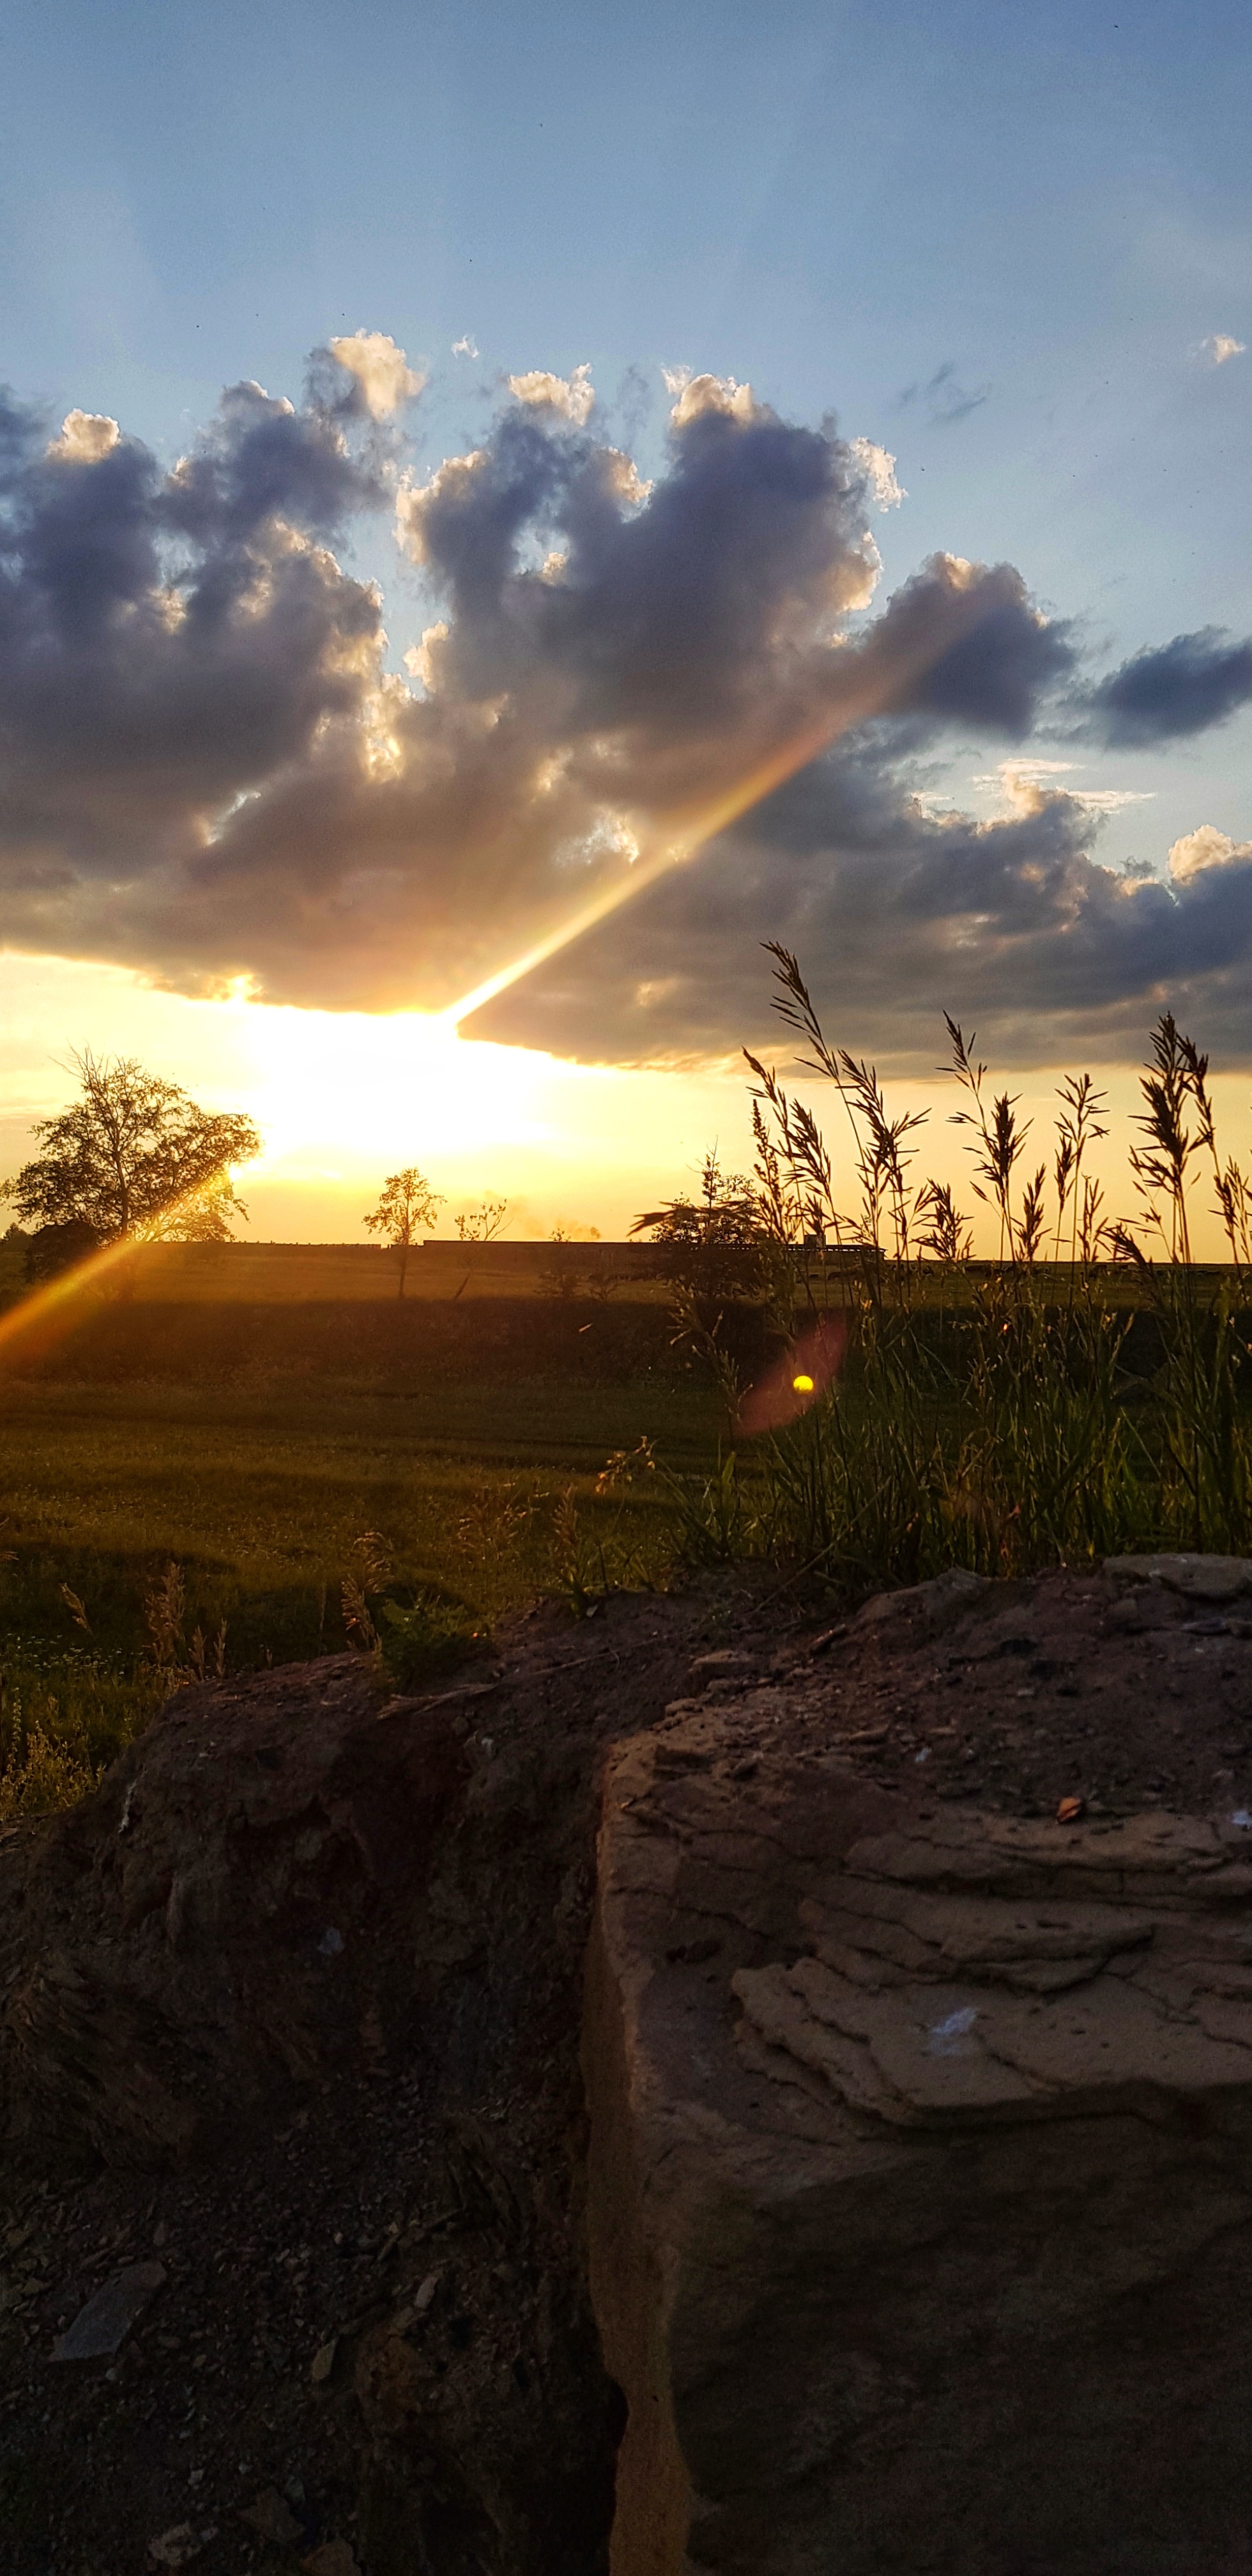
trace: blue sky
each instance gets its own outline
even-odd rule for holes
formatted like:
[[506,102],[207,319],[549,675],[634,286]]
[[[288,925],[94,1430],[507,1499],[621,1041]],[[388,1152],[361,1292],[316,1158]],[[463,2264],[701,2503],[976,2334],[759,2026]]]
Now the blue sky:
[[[894,454],[907,501],[875,523],[886,597],[934,550],[1017,566],[1031,594],[1103,668],[1199,628],[1246,632],[1252,353],[1214,351],[1252,338],[1247,128],[1252,19],[1226,5],[878,5],[563,7],[328,5],[10,0],[0,86],[0,368],[23,401],[110,415],[168,466],[209,420],[222,387],[245,377],[298,401],[308,351],[358,328],[389,333],[431,377],[408,431],[415,476],[482,443],[510,373],[591,366],[603,435],[632,449],[646,474],[665,464],[665,366],[747,381],[784,419],[875,441]],[[1101,857],[1164,865],[1170,843],[1206,823],[1238,845],[1252,837],[1252,720],[1246,714],[1184,739],[1122,747],[1031,738],[1030,755],[1072,764],[1054,775],[1130,800],[1105,821]],[[393,669],[433,614],[427,577],[397,556],[386,522],[370,518],[343,531],[339,559],[382,582]],[[1004,753],[957,730],[927,751],[926,792],[978,815],[995,811]]]
[[[1252,526],[1252,361],[1205,367],[1194,352],[1213,333],[1252,341],[1252,232],[1247,175],[1252,19],[1232,5],[888,5],[564,7],[328,5],[19,0],[8,10],[0,109],[0,199],[8,248],[0,273],[1,346],[19,392],[110,414],[169,454],[239,375],[295,395],[307,351],[333,332],[383,328],[437,371],[418,435],[428,451],[470,443],[480,387],[507,371],[590,361],[605,396],[630,369],[680,363],[746,378],[788,418],[826,413],[895,451],[909,506],[879,537],[890,579],[936,547],[1019,563],[1037,594],[1127,650],[1151,634],[1242,621]],[[1144,772],[1177,824],[1198,764],[1215,824],[1234,832],[1246,793],[1246,748],[1227,736]],[[467,334],[482,352],[478,366],[449,352]]]

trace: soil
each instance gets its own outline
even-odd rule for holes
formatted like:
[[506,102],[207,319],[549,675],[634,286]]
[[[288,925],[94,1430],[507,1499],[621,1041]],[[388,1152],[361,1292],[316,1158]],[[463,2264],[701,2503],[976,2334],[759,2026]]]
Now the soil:
[[[147,2576],[158,2566],[194,2565],[205,2576],[305,2570],[323,2576],[596,2576],[605,2567],[621,2400],[602,2368],[582,2274],[579,2032],[599,1766],[610,1741],[655,1725],[694,1695],[717,1723],[726,1771],[746,1778],[765,1742],[816,1762],[840,1752],[882,1785],[1044,1817],[1074,1797],[1095,1817],[1151,1808],[1238,1815],[1252,1800],[1252,1623],[1159,1591],[1063,1574],[989,1589],[937,1630],[902,1597],[898,1616],[828,1625],[729,1577],[675,1598],[616,1597],[585,1622],[549,1607],[517,1626],[467,1682],[462,1722],[475,1793],[447,1830],[477,1939],[423,2026],[302,2085],[189,2166],[156,2172],[76,2159],[56,2133],[0,2170],[0,2516],[8,2576]],[[112,2361],[56,2363],[52,2344],[98,2286],[133,2262],[159,2263],[166,2277]],[[318,1674],[370,1699],[368,1670],[343,1658],[226,1686],[240,1726],[296,1727]],[[183,1694],[177,1724],[220,1725],[221,1698]],[[35,1841],[66,1829],[53,1820],[15,1829]]]
[[[465,1973],[452,1975],[426,2024],[323,2081],[289,2088],[281,2117],[249,2121],[186,2169],[156,2173],[70,2159],[57,2133],[0,2171],[0,2508],[5,2576],[129,2576],[184,2563],[209,2576],[310,2567],[324,2576],[588,2576],[605,2564],[620,2402],[600,2363],[579,2254],[583,2108],[578,2059],[582,1961],[591,1901],[596,1777],[605,1744],[660,1719],[701,1649],[732,1647],[752,1607],[741,1586],[713,1584],[684,1598],[615,1597],[584,1622],[547,1607],[518,1625],[456,1690],[475,1790],[449,1829],[459,1886],[476,1909]],[[366,1662],[346,1656],[181,1696],[156,1727],[201,1728],[242,1764],[246,1739],[266,1760],[322,1694],[378,1705]],[[98,2287],[133,2262],[159,2263],[167,2277],[111,2362],[56,2364],[53,2342]],[[20,1837],[100,1838],[89,1805],[69,1818],[9,1830]],[[65,1906],[15,1935],[45,1949],[67,1937]]]
[[[993,1585],[937,1635],[902,1594],[898,1616],[850,1622],[796,1648],[789,1662],[787,1711],[762,1705],[758,1729],[785,1727],[790,1750],[845,1754],[880,1785],[939,1799],[963,1799],[1022,1816],[1054,1815],[1062,1800],[1081,1798],[1089,1815],[1121,1816],[1156,1807],[1195,1815],[1252,1808],[1252,1618],[1222,1613],[1153,1584],[1117,1585],[1100,1576],[1058,1575]],[[729,1675],[717,1686],[728,1701],[728,1753],[731,1749],[730,1703],[743,1686]],[[760,1731],[749,1725],[741,1750],[749,1755]]]

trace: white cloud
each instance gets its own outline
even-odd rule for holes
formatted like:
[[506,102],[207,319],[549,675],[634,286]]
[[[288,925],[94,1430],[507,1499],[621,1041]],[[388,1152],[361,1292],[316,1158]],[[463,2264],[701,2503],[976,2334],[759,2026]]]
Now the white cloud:
[[670,391],[679,390],[671,412],[671,423],[679,429],[702,415],[717,412],[748,424],[757,416],[758,407],[751,384],[739,383],[732,377],[720,378],[708,373],[691,376],[684,370],[663,371]]
[[450,630],[446,621],[441,620],[424,629],[419,646],[409,646],[403,657],[406,668],[428,695],[433,695],[438,685],[437,648],[448,641]]
[[479,348],[471,335],[466,334],[453,343],[451,353],[456,356],[465,356],[475,361],[480,355]]
[[1236,356],[1245,353],[1246,345],[1230,334],[1217,333],[1208,336],[1200,344],[1200,356],[1214,367],[1220,367]]
[[612,494],[628,507],[640,507],[649,497],[653,489],[652,481],[641,477],[633,459],[622,450],[606,449],[603,453],[605,479]]
[[1236,861],[1252,858],[1252,841],[1238,844],[1214,826],[1203,824],[1174,843],[1169,850],[1170,871],[1176,883],[1186,884],[1203,872]]
[[[1039,810],[1040,797],[1051,791],[1046,782],[1068,778],[1075,764],[1064,760],[1013,758],[1001,762],[994,771],[975,775],[972,785],[998,787],[1012,812],[1029,813]],[[1102,788],[1086,789],[1068,782],[1059,791],[1092,812],[1115,812],[1136,802],[1153,801],[1156,791],[1137,791]]]
[[849,442],[850,450],[879,508],[884,510],[900,505],[907,496],[897,479],[895,457],[879,445],[865,438],[855,438]]
[[528,406],[549,408],[579,427],[585,426],[594,406],[595,396],[590,380],[590,362],[583,362],[574,368],[569,380],[539,369],[508,378],[509,390],[517,400]]
[[328,344],[333,358],[359,383],[367,408],[374,419],[384,418],[421,392],[427,378],[410,368],[405,354],[388,334],[361,330],[351,335],[331,339]]
[[639,858],[640,844],[626,817],[601,807],[586,831],[563,842],[553,852],[554,864],[564,869],[589,868],[607,859],[620,860],[632,868]]
[[98,462],[116,446],[120,437],[119,424],[109,416],[90,414],[76,407],[66,415],[59,438],[49,443],[47,457],[70,463],[84,464]]

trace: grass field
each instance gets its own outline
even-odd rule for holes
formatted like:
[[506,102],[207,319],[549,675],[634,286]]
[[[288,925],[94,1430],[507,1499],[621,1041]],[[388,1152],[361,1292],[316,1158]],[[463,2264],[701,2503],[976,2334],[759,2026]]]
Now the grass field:
[[[130,1735],[193,1656],[197,1629],[209,1662],[223,1622],[228,1670],[344,1647],[343,1583],[357,1586],[390,1644],[379,1603],[390,1599],[393,1615],[434,1617],[435,1641],[488,1628],[541,1591],[565,1590],[573,1602],[609,1581],[664,1582],[675,1558],[682,1510],[673,1483],[654,1476],[599,1495],[596,1482],[610,1455],[652,1437],[678,1476],[700,1480],[716,1462],[719,1406],[700,1380],[665,1366],[663,1318],[654,1314],[643,1374],[591,1375],[581,1310],[534,1310],[536,1348],[527,1374],[519,1319],[494,1308],[475,1366],[476,1329],[454,1313],[442,1337],[404,1312],[364,1343],[322,1310],[315,1334],[295,1309],[280,1340],[236,1314],[244,1349],[220,1347],[186,1311],[172,1339],[169,1315],[128,1306],[100,1319],[108,1350],[79,1345],[72,1379],[66,1351],[44,1354],[36,1373],[0,1377],[0,1751],[8,1772],[0,1809],[58,1802]],[[166,1588],[171,1564],[184,1593],[181,1610]],[[640,1358],[628,1335],[620,1356]],[[97,1378],[107,1356],[113,1383]]]

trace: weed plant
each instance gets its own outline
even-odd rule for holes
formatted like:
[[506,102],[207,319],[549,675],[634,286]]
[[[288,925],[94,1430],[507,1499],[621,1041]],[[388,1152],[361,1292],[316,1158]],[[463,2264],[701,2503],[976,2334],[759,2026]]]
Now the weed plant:
[[[973,1190],[996,1226],[997,1258],[973,1277],[970,1228],[948,1187],[914,1175],[923,1113],[892,1118],[874,1068],[829,1045],[794,955],[775,947],[776,1010],[804,1047],[803,1068],[830,1083],[852,1134],[859,1203],[850,1216],[836,1202],[832,1160],[816,1114],[786,1093],[773,1070],[750,1056],[758,1150],[755,1190],[761,1234],[781,1246],[822,1247],[799,1274],[809,1308],[838,1304],[850,1328],[845,1375],[795,1423],[768,1438],[760,1466],[773,1545],[852,1590],[918,1580],[954,1563],[994,1575],[1093,1562],[1110,1553],[1165,1547],[1241,1552],[1252,1547],[1252,1434],[1245,1322],[1252,1190],[1240,1164],[1219,1153],[1206,1059],[1166,1013],[1153,1033],[1130,1167],[1137,1203],[1131,1214],[1108,1218],[1089,1166],[1092,1144],[1106,1132],[1103,1100],[1085,1074],[1059,1086],[1052,1154],[1031,1171],[1016,1099],[987,1092],[987,1071],[956,1021],[946,1021],[958,1124],[968,1131]],[[1102,1275],[1110,1258],[1132,1274],[1153,1321],[1154,1364],[1147,1375],[1131,1365],[1128,1313],[1110,1305]],[[1194,1191],[1207,1178],[1231,1255],[1215,1282],[1192,1259]]]

